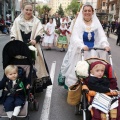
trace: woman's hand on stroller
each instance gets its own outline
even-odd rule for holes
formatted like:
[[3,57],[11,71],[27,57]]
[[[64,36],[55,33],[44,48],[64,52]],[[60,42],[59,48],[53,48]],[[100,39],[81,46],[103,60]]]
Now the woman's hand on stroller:
[[84,51],[88,51],[89,50],[88,46],[85,45],[83,48]]
[[35,45],[36,44],[36,40],[30,40],[30,42],[28,42],[32,45]]
[[108,45],[106,48],[105,46],[105,51],[108,51],[106,52],[110,51],[110,47]]
[[[118,92],[119,91],[110,89],[110,91],[111,95],[115,95],[118,94]],[[120,94],[120,91],[119,93]]]

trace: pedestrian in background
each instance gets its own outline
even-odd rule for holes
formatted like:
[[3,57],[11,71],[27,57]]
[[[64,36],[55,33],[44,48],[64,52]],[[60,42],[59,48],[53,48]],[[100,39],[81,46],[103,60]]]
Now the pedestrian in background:
[[48,14],[45,14],[43,19],[42,24],[45,25],[49,22],[49,19]]
[[60,26],[60,18],[58,13],[56,13],[55,15],[55,19],[54,17],[55,21],[56,28],[57,30]]
[[49,74],[49,71],[45,60],[44,55],[40,46],[40,41],[39,43],[42,33],[43,35],[43,27],[39,19],[33,15],[33,4],[30,2],[27,2],[23,3],[23,8],[22,12],[15,20],[11,29],[11,36],[10,34],[11,40],[18,40],[22,41],[27,44],[30,44],[36,47],[37,51],[37,57],[35,61],[35,65],[34,65],[36,70],[36,74],[38,79],[41,79],[42,84],[41,88],[41,92],[44,89],[48,88],[46,87],[52,84]]
[[60,32],[57,43],[57,47],[61,49],[60,51],[63,52],[66,50],[64,49],[68,47],[68,41],[66,36],[67,32],[69,35],[70,31],[69,33],[67,26],[65,25],[67,24],[63,22],[60,27],[59,30]]
[[111,33],[114,33],[116,24],[115,25],[115,21],[112,21],[111,26]]
[[117,35],[117,38],[116,45],[119,45],[120,47],[120,22],[117,29],[117,33],[116,31]]
[[53,46],[54,39],[55,25],[53,22],[53,18],[50,18],[48,23],[46,24],[44,29],[45,31],[44,40],[43,38],[42,46],[44,46],[46,50],[51,50],[51,49]]
[[8,34],[9,32],[8,26],[5,24],[4,16],[2,15],[1,14],[0,25],[0,31],[4,34]]

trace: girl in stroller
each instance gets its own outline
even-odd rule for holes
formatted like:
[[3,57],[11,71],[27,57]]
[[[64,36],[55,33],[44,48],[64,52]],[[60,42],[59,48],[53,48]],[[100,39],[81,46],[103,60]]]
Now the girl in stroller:
[[[92,62],[90,65],[90,75],[88,79],[88,86],[89,90],[91,90],[101,93],[105,93],[110,92],[112,96],[113,94],[114,96],[114,94],[117,89],[117,85],[116,80],[113,80],[112,85],[112,89],[110,85],[111,84],[109,79],[106,77],[104,73],[105,73],[105,69],[106,67],[104,63],[100,61],[94,61],[96,62]],[[99,109],[92,108],[93,113],[92,120],[106,120],[107,118],[106,119],[106,114],[98,110]],[[110,117],[111,119],[109,120],[117,120],[117,116],[118,118],[117,114],[118,110],[117,112],[117,108],[113,108],[115,109],[110,110]]]
[[17,117],[19,113],[21,109],[21,108],[25,103],[26,89],[29,89],[30,85],[29,80],[25,79],[24,80],[20,79],[24,76],[19,77],[18,68],[17,66],[13,65],[8,65],[5,69],[4,71],[5,75],[1,81],[0,82],[0,89],[3,89],[2,98],[3,98],[2,100],[5,110],[5,111],[7,115],[10,120],[16,120],[16,115]]

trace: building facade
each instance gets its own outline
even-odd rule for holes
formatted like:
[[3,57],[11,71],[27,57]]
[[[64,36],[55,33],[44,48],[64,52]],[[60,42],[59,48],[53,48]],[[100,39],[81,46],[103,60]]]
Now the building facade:
[[100,18],[103,20],[110,21],[110,22],[118,20],[119,22],[120,20],[120,0],[98,0],[97,5],[96,11],[97,11],[98,16],[102,16]]
[[5,20],[6,20],[6,16],[7,14],[11,15],[11,20],[13,21],[17,13],[20,13],[20,0],[0,0],[0,15],[3,15]]
[[107,0],[98,0],[97,3],[96,12],[98,17],[100,21],[107,21],[108,14],[106,13],[107,11]]
[[116,21],[116,20],[120,21],[120,11],[119,13],[120,9],[120,0],[107,0],[107,12],[109,15],[108,16],[108,20],[111,21]]
[[51,8],[52,8],[50,12],[51,16],[52,15],[57,12],[58,9],[61,3],[63,10],[65,10],[69,4],[70,4],[72,0],[51,0],[48,2],[48,6]]
[[94,7],[95,10],[97,6],[97,0],[78,0],[84,4],[89,3]]

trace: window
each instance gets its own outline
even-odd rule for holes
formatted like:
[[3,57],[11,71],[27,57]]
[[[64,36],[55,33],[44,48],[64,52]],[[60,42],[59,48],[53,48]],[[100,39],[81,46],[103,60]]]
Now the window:
[[111,4],[111,11],[115,10],[114,9],[114,4]]
[[106,2],[104,2],[103,1],[102,6],[105,6],[106,4]]

